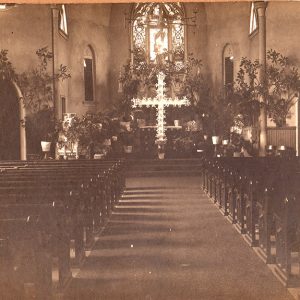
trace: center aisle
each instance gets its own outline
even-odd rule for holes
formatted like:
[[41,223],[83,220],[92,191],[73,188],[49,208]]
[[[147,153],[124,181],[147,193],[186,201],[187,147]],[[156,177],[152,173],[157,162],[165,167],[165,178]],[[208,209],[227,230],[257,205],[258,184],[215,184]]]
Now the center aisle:
[[226,220],[203,192],[200,186],[201,181],[199,177],[172,177],[150,178],[127,178],[125,193],[105,229],[98,239],[95,246],[78,275],[73,279],[65,299],[138,300],[164,300],[168,299],[189,300],[209,300],[213,299],[228,300],[250,299],[257,300],[277,300],[292,299],[285,288],[280,284],[267,267],[244,241],[241,236]]

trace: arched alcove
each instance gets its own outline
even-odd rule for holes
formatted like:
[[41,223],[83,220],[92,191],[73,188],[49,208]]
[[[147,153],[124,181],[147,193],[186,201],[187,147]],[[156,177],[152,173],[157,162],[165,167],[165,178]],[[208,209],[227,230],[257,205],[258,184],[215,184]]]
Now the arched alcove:
[[21,125],[21,120],[24,120],[25,114],[22,98],[21,92],[16,83],[8,80],[0,80],[0,104],[1,108],[0,113],[0,125],[2,129],[0,132],[0,160],[13,160],[26,159],[26,145],[25,128]]

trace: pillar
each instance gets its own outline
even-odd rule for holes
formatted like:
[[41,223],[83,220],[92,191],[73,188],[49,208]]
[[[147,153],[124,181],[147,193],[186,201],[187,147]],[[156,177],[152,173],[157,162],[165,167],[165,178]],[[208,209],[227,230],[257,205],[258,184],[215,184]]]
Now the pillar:
[[58,68],[57,58],[58,48],[58,34],[57,34],[59,30],[58,25],[59,27],[59,8],[57,5],[53,4],[54,5],[51,5],[51,23],[52,28],[51,33],[51,43],[52,41],[51,49],[53,56],[52,64],[53,84],[53,93],[54,107],[56,115],[57,118],[59,113],[58,104],[58,95],[57,86],[55,78],[55,74]]
[[[266,8],[267,4],[263,1],[259,1],[254,3],[255,10],[257,11],[259,31],[258,33],[259,55],[259,61],[262,67],[260,68],[258,76],[260,82],[265,82],[266,59]],[[260,130],[259,147],[259,156],[265,156],[267,141],[267,116],[266,109],[263,105],[260,112],[259,123]],[[263,103],[265,103],[265,100],[262,96],[261,101]]]
[[19,87],[16,83],[15,81],[11,82],[13,83],[17,96],[19,100],[19,104],[20,120],[20,160],[25,160],[27,159],[27,155],[26,136],[26,128],[21,123],[22,120],[23,122],[26,118],[26,113],[24,104],[24,100],[22,94],[22,93]]

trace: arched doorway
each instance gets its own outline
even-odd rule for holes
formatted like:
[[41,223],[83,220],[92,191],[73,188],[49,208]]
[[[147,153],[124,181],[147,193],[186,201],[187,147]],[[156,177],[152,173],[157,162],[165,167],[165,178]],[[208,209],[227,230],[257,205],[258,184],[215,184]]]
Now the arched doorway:
[[0,80],[0,145],[0,160],[18,160],[21,158],[20,147],[20,109],[19,100],[15,86],[11,81],[5,80]]

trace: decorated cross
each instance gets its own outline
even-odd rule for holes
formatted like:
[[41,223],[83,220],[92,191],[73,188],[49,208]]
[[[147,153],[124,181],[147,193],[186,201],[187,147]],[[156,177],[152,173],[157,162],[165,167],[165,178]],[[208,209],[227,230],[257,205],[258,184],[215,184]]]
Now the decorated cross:
[[153,98],[147,98],[145,97],[141,99],[135,99],[137,98],[132,99],[132,107],[134,108],[143,106],[150,107],[157,107],[157,132],[156,137],[158,142],[166,142],[166,137],[165,133],[166,129],[165,124],[166,124],[165,119],[165,107],[176,106],[180,107],[184,105],[190,105],[189,100],[185,97],[182,99],[178,99],[176,96],[174,99],[165,97],[164,93],[165,91],[165,83],[164,81],[165,77],[164,73],[160,72],[157,76],[158,82],[156,85],[157,96]]

